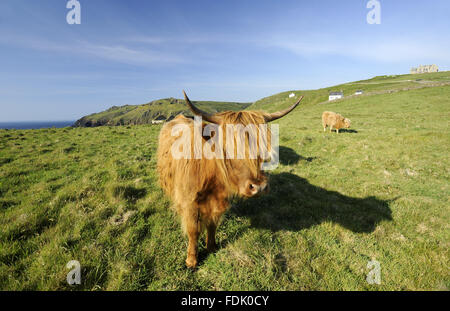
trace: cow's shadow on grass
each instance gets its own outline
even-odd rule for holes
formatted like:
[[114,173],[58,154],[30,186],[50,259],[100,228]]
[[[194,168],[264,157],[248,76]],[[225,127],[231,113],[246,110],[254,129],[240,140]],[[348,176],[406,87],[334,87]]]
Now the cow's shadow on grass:
[[392,221],[391,210],[389,206],[389,201],[380,200],[373,196],[362,198],[351,197],[310,184],[307,180],[291,173],[282,173],[270,175],[270,193],[262,197],[236,201],[226,217],[250,217],[251,227],[267,229],[274,231],[284,230],[293,231],[299,231],[326,222],[336,223],[356,233],[369,233],[375,230],[376,226],[383,220]]
[[351,133],[358,133],[358,131],[354,129],[344,129],[343,133],[344,132]]
[[[219,249],[236,240],[251,228],[258,228],[273,231],[271,232],[286,231],[296,232],[307,229],[325,222],[335,223],[355,233],[372,233],[381,221],[389,221],[393,219],[389,203],[395,200],[381,200],[373,196],[358,198],[347,196],[335,191],[331,191],[311,184],[305,179],[290,173],[281,173],[270,175],[270,193],[257,198],[253,198],[245,200],[234,200],[231,208],[224,216],[222,225],[218,227],[218,232],[228,227],[227,237],[223,239],[217,238]],[[199,263],[209,255],[205,248],[199,252]],[[250,225],[244,225],[241,218],[250,219]]]
[[301,161],[311,162],[317,158],[315,157],[304,157],[300,155],[299,155],[292,149],[288,147],[283,146],[279,146],[279,160],[281,164],[285,165],[289,165],[296,164]]
[[[358,133],[358,131],[354,129],[346,129],[342,128],[344,129],[339,129],[339,133]],[[334,129],[331,131],[334,133],[336,133],[336,130]],[[327,131],[329,131],[328,129]]]
[[[216,238],[220,249],[237,239],[246,231],[253,227],[273,231],[291,231],[296,232],[307,229],[325,222],[335,223],[355,233],[370,233],[374,231],[379,223],[383,221],[392,221],[392,214],[389,204],[396,199],[382,200],[372,196],[361,198],[352,197],[311,184],[307,180],[292,173],[283,172],[278,174],[270,174],[270,192],[260,197],[245,200],[239,199],[234,200],[231,208],[224,216],[222,225],[218,229],[218,233],[224,226],[233,232],[228,232],[225,239]],[[310,162],[316,159],[302,157],[290,148],[280,146],[280,163],[288,165],[304,161]],[[205,248],[199,251],[199,263],[209,255]],[[243,222],[241,218],[250,219],[250,225],[235,225]]]

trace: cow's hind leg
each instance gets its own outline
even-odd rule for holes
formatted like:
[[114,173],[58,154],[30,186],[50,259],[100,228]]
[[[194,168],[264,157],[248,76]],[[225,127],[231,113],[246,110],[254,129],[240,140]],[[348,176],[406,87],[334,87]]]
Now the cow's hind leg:
[[217,248],[217,246],[215,238],[216,230],[217,226],[216,223],[212,222],[208,223],[206,227],[207,231],[207,240],[206,238],[207,250],[210,252],[214,252]]

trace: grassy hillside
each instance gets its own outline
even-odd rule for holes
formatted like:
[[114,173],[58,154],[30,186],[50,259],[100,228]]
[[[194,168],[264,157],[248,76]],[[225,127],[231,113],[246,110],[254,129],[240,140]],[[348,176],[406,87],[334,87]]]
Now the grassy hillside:
[[[392,79],[380,77],[362,82],[377,82],[363,87],[354,83],[306,93],[305,103],[280,121],[280,166],[271,173],[271,193],[263,197],[235,203],[218,229],[219,250],[212,254],[206,253],[204,238],[201,242],[199,268],[195,271],[187,270],[184,264],[187,241],[183,236],[178,221],[169,208],[170,203],[157,185],[156,158],[157,137],[160,126],[132,126],[30,130],[0,130],[0,289],[105,290],[359,290],[432,290],[449,288],[450,194],[450,160],[448,150],[450,143],[450,86],[439,86],[348,98],[336,102],[323,104],[329,89],[380,91],[414,85],[419,82],[397,82],[410,76],[399,76]],[[339,112],[352,120],[352,130],[338,134],[323,132],[320,119],[323,109]],[[66,284],[67,264],[71,259],[80,261],[82,268],[82,284],[72,287]],[[255,103],[255,107],[273,111],[289,103],[288,92]],[[381,285],[366,283],[368,260],[379,260],[381,267]],[[446,81],[449,72],[422,76],[426,80]]]
[[[89,127],[107,125],[113,126],[118,125],[126,125],[151,124],[151,121],[160,116],[167,118],[178,115],[180,113],[187,115],[191,115],[191,113],[184,103],[184,100],[171,98],[152,101],[152,102],[142,105],[127,105],[118,107],[114,106],[102,112],[92,114],[84,117],[75,122],[75,126],[82,126]],[[250,105],[250,103],[220,102],[208,101],[195,101],[194,103],[203,110],[209,112],[213,112],[231,110],[240,110],[244,109]]]
[[[304,106],[327,103],[329,93],[333,91],[343,91],[345,98],[337,101],[338,102],[355,96],[354,93],[358,90],[363,90],[364,94],[359,96],[368,96],[389,93],[393,93],[402,90],[410,90],[450,84],[450,71],[425,74],[415,74],[380,76],[375,77],[371,79],[347,83],[339,85],[316,90],[297,90],[284,92],[267,97],[257,101],[246,109],[249,110],[263,110],[271,112],[284,108],[295,102],[299,95],[306,95],[302,102],[302,106]],[[291,93],[297,94],[294,98],[288,98]]]

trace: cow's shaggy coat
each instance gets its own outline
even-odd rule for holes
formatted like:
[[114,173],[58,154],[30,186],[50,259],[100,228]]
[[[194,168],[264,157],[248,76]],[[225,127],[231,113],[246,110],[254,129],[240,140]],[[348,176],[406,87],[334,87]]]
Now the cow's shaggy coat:
[[[182,136],[172,136],[172,129],[178,125],[183,125],[190,130],[190,138],[194,138],[194,121],[181,115],[165,124],[161,130],[159,138],[157,169],[159,174],[160,185],[171,199],[176,212],[180,215],[183,229],[188,236],[188,246],[186,263],[187,267],[195,267],[197,263],[197,246],[200,233],[205,227],[207,231],[206,241],[208,252],[216,249],[215,235],[216,229],[222,214],[229,208],[229,199],[234,196],[252,197],[268,190],[268,179],[261,169],[261,165],[264,160],[259,156],[253,159],[246,153],[244,159],[237,159],[235,147],[234,158],[208,158],[194,159],[194,152],[195,145],[193,139],[189,142],[191,146],[189,158],[174,159],[172,155],[172,146]],[[295,104],[286,110],[271,114],[261,112],[249,111],[232,112],[228,111],[210,115],[196,108],[185,95],[186,103],[193,112],[207,120],[215,123],[222,128],[225,141],[231,137],[226,137],[226,124],[256,125],[255,130],[249,132],[247,137],[260,135],[258,125],[277,119],[288,113],[297,106],[301,99]],[[204,145],[210,137],[202,137],[202,145]],[[239,136],[235,135],[231,138],[237,143]],[[223,154],[226,155],[226,144],[223,143]],[[245,143],[248,151],[248,138]],[[203,122],[201,127],[205,127],[207,123]]]
[[337,113],[329,111],[325,111],[322,115],[322,124],[325,132],[328,125],[330,128],[330,133],[334,127],[335,130],[336,128],[336,132],[339,133],[339,129],[344,128],[350,128],[351,122],[350,120]]

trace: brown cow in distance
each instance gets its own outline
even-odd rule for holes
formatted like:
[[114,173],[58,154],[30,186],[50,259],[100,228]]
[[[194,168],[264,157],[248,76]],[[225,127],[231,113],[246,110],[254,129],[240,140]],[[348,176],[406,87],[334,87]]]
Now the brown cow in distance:
[[[174,208],[181,218],[183,230],[188,235],[188,244],[186,266],[193,268],[197,266],[197,259],[198,237],[205,228],[207,232],[206,241],[208,252],[216,249],[215,233],[221,216],[229,207],[229,199],[234,196],[247,197],[252,197],[268,190],[268,179],[261,169],[261,165],[265,160],[259,155],[253,158],[246,152],[245,157],[237,158],[235,150],[233,156],[220,158],[194,157],[194,151],[196,147],[193,141],[195,124],[193,120],[180,115],[171,121],[166,123],[161,130],[159,138],[157,168],[161,187],[171,199]],[[244,144],[247,148],[250,139],[260,134],[258,126],[283,117],[295,108],[301,102],[302,96],[297,102],[287,109],[273,113],[268,113],[253,111],[227,111],[214,114],[209,114],[194,106],[184,92],[186,104],[196,116],[201,116],[202,120],[210,122],[224,133],[224,140],[230,139],[236,142],[239,138],[232,131],[233,137],[227,137],[226,125],[242,124],[244,127],[252,124],[256,125],[256,130],[247,132],[244,137]],[[173,146],[181,141],[185,143],[184,147],[190,147],[187,158],[173,157]],[[189,138],[182,135],[173,135],[173,131],[181,126],[188,129]],[[208,140],[217,133],[208,137],[201,136],[201,147],[208,145]],[[223,147],[223,155],[227,152],[224,142]],[[202,129],[206,127],[207,123],[201,122]]]
[[339,133],[339,129],[344,128],[348,129],[349,127],[350,129],[351,122],[350,120],[337,113],[329,111],[324,111],[322,115],[322,124],[325,132],[328,125],[330,128],[330,133],[334,127],[336,130],[337,135]]

